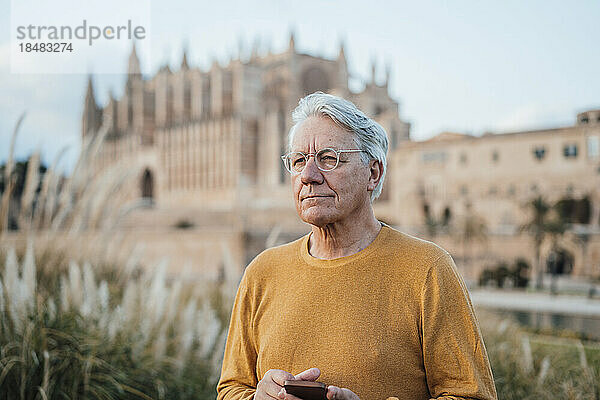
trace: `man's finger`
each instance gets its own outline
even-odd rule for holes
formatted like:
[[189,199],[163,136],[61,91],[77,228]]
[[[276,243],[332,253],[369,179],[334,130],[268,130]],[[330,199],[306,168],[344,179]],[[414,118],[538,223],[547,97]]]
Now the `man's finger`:
[[320,375],[320,373],[321,373],[319,369],[315,367],[316,368],[311,368],[302,372],[293,377],[297,380],[311,381],[315,381]]
[[282,400],[303,400],[291,394],[285,392],[285,389],[282,388],[280,392],[278,394],[278,398]]
[[340,387],[330,385],[328,387],[328,391],[326,396],[328,400],[360,400],[360,398],[353,392],[349,389],[345,388],[338,388]]
[[328,388],[326,396],[328,400],[338,400],[337,393],[339,390],[340,389],[336,387],[331,385],[327,387]]
[[271,374],[271,378],[274,382],[280,386],[283,386],[285,380],[293,380],[296,378],[292,374],[286,371],[282,370],[273,370]]
[[[352,399],[344,389],[334,386],[329,386],[328,389],[328,399],[333,400],[350,400]],[[329,396],[329,393],[332,393],[332,396]]]

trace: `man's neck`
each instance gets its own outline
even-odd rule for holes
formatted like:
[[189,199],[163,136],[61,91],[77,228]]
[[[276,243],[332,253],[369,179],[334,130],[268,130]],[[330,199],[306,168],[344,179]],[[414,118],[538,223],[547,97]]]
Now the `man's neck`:
[[326,225],[322,227],[312,226],[312,234],[309,240],[309,252],[313,257],[321,259],[333,259],[348,256],[357,253],[365,248],[374,241],[381,229],[382,225],[375,217],[371,212],[363,218],[349,222],[342,221]]

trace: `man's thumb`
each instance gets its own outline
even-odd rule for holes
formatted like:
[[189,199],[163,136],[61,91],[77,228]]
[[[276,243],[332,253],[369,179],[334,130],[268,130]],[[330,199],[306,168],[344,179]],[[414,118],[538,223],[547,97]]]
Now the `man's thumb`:
[[299,380],[310,381],[314,381],[319,377],[321,372],[318,368],[311,368],[309,369],[304,371],[296,375],[295,374],[295,379]]

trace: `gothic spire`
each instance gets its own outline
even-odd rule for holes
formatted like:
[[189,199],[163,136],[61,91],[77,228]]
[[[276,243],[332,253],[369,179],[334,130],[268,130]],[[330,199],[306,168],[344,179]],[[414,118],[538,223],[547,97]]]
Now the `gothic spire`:
[[141,76],[140,62],[137,54],[136,49],[135,43],[133,43],[132,50],[132,51],[129,58],[128,69],[128,74],[131,75],[138,77]]
[[346,58],[345,54],[344,43],[342,39],[340,42],[340,46],[338,56],[338,61],[341,61],[346,62]]
[[181,68],[182,70],[186,70],[190,68],[189,67],[187,57],[187,49],[184,48],[182,60],[181,64]]
[[85,101],[85,106],[86,110],[95,109],[97,106],[97,102],[96,104],[94,89],[93,85],[92,74],[89,74],[88,77],[87,87]]
[[92,74],[88,74],[88,79],[86,92],[84,105],[84,109],[82,119],[82,136],[85,136],[91,132],[96,130],[99,128],[101,116],[101,111],[98,106],[96,102],[92,78]]
[[289,51],[294,52],[295,52],[295,35],[293,30],[291,30],[290,34],[289,47]]

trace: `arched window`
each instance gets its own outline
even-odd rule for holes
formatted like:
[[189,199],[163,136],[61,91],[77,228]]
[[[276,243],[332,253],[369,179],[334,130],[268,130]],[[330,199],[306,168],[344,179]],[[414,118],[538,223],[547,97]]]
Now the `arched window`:
[[546,263],[546,268],[547,272],[558,275],[562,275],[571,274],[573,269],[574,259],[573,255],[565,249],[560,248],[551,252],[548,256]]
[[141,197],[148,199],[153,200],[154,196],[153,189],[154,191],[154,182],[152,173],[149,169],[145,169],[142,177],[141,184]]
[[449,222],[450,224],[452,218],[452,214],[450,209],[449,207],[445,207],[442,221],[443,225],[449,225]]

